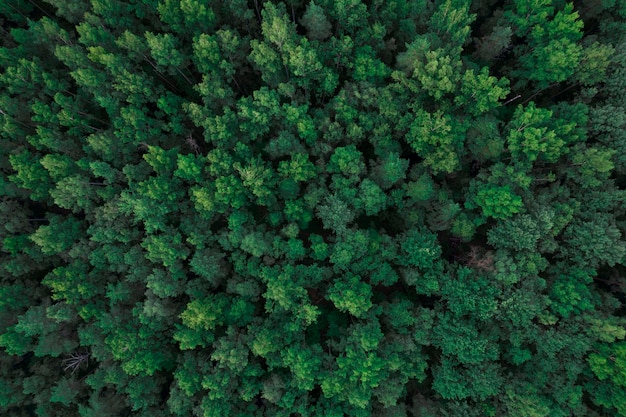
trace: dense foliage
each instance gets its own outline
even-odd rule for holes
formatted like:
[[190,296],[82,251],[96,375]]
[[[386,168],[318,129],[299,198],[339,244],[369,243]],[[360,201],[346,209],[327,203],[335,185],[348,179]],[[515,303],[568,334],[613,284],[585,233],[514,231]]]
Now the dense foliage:
[[208,417],[253,416],[517,417],[626,416],[626,295],[626,2],[616,0],[230,0],[0,0],[0,219],[0,415],[19,417],[197,416]]

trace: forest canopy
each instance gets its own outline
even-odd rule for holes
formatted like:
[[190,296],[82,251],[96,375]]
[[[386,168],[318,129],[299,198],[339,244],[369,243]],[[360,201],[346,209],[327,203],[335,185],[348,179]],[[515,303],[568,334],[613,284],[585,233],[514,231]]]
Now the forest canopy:
[[617,0],[8,0],[0,4],[0,415],[19,417],[188,417],[344,417],[571,417],[626,416],[626,2]]

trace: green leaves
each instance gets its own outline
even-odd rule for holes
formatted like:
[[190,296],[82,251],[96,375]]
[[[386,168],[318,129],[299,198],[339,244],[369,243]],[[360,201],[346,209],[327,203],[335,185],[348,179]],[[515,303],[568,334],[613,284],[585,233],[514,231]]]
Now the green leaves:
[[550,295],[551,301],[551,309],[556,313],[566,318],[570,316],[572,313],[579,314],[583,311],[595,309],[594,298],[589,287],[592,281],[592,278],[587,271],[577,268],[573,268],[565,273],[560,273],[553,285]]
[[114,359],[121,361],[122,369],[130,376],[140,375],[152,376],[167,365],[169,352],[164,349],[164,342],[152,331],[143,326],[138,331],[130,326],[121,324],[112,330],[111,334],[107,337],[105,342],[112,354]]
[[294,181],[301,182],[314,178],[316,174],[316,168],[310,161],[307,155],[299,153],[292,154],[290,161],[281,161],[279,165],[278,172],[284,176],[293,179]]
[[[0,6],[3,34],[0,49],[0,340],[0,415],[163,416],[399,416],[568,416],[625,415],[623,294],[626,149],[624,7],[615,0],[573,3],[544,0],[325,0],[305,1],[95,0],[87,3],[46,0],[42,10],[23,0]],[[88,363],[68,373],[64,363],[83,352]]]
[[355,145],[351,145],[344,147],[339,147],[335,149],[333,154],[330,158],[328,169],[331,172],[341,173],[348,177],[356,178],[362,175],[366,168],[362,160],[362,154],[357,149]]
[[204,160],[192,154],[186,155],[180,155],[179,153],[177,163],[177,168],[174,172],[174,175],[188,181],[193,182],[201,182],[202,178],[202,172],[204,165]]
[[575,69],[579,64],[581,57],[581,48],[580,46],[565,39],[552,40],[524,58],[524,65],[528,73],[527,77],[538,82],[540,86],[546,86],[551,82],[561,82],[566,80],[574,74]]
[[161,66],[177,68],[182,66],[185,59],[183,55],[179,52],[180,48],[175,37],[170,34],[154,34],[146,31],[145,35],[150,52],[156,63]]
[[25,150],[19,153],[9,155],[9,160],[11,165],[16,172],[16,174],[10,177],[11,181],[23,188],[30,190],[30,195],[33,200],[42,200],[47,197],[51,186],[51,182],[50,175],[44,167],[38,163],[39,161],[38,157]]
[[411,75],[414,79],[418,80],[423,89],[436,100],[442,99],[445,94],[454,92],[461,75],[460,70],[461,65],[459,61],[449,55],[444,49],[440,48],[434,50],[430,49],[430,45],[427,39],[419,39],[407,47],[410,48],[399,59],[398,65]]
[[404,234],[400,241],[403,254],[401,258],[401,262],[409,266],[413,266],[427,270],[438,260],[441,254],[441,249],[434,234],[424,231],[420,231],[416,229],[412,229]]
[[348,224],[354,220],[355,216],[354,212],[349,207],[346,203],[335,195],[331,195],[325,199],[323,204],[318,207],[317,212],[318,217],[323,221],[324,228],[335,231],[336,233],[340,235],[346,232]]
[[492,229],[488,232],[488,242],[495,247],[500,248],[507,248],[516,251],[530,250],[531,251],[536,250],[537,243],[544,232],[534,219],[528,215],[519,215],[502,222],[496,227]]
[[605,407],[609,409],[616,409],[619,415],[626,415],[626,396],[623,391],[626,386],[626,342],[622,341],[607,345],[606,344],[600,345],[597,351],[589,355],[588,362],[591,369],[598,378],[603,382],[597,385],[592,388],[593,401],[597,404]]
[[387,205],[387,197],[381,188],[372,181],[368,179],[364,179],[359,186],[360,198],[362,201],[367,215],[374,215],[385,209]]
[[254,40],[250,42],[252,49],[250,58],[261,71],[264,81],[273,87],[284,86],[288,83],[303,87],[308,91],[312,89],[328,93],[334,90],[336,83],[336,77],[321,61],[316,49],[311,46],[307,39],[298,35],[294,24],[285,12],[284,5],[275,6],[271,3],[265,3],[262,13],[263,18],[261,25],[263,36],[263,41]]
[[337,281],[331,286],[328,292],[328,297],[339,310],[343,312],[347,312],[357,317],[363,317],[372,306],[371,298],[372,296],[372,290],[370,286],[355,275],[350,275],[347,277]]
[[475,41],[476,43],[476,50],[475,55],[483,61],[490,61],[494,59],[505,50],[508,48],[512,41],[513,32],[511,26],[495,26],[492,32],[485,36]]
[[516,32],[518,35],[524,33],[535,25],[543,23],[554,11],[550,0],[515,0],[512,5],[512,10],[505,12],[505,16],[516,26]]
[[504,99],[509,93],[507,78],[498,79],[489,75],[489,71],[487,67],[483,67],[477,75],[472,69],[465,71],[461,83],[460,94],[455,99],[455,103],[467,106],[467,111],[473,115],[479,115],[491,111],[499,106],[499,100]]
[[294,376],[296,387],[302,390],[309,390],[313,389],[315,381],[319,378],[317,374],[321,366],[321,361],[322,350],[319,346],[315,345],[310,349],[295,346],[286,350],[282,355],[284,365],[290,369]]
[[306,27],[307,31],[307,36],[312,40],[323,40],[331,36],[331,32],[332,26],[324,13],[324,9],[311,1],[307,6],[306,10],[301,20],[302,25]]
[[171,267],[180,259],[186,259],[190,251],[182,245],[182,236],[178,233],[171,235],[166,233],[166,234],[148,236],[142,243],[142,247],[147,250],[146,258],[154,262],[160,262],[166,267]]
[[177,149],[166,150],[156,146],[148,146],[148,152],[142,156],[154,170],[157,173],[162,175],[172,173],[176,165],[176,159]]
[[39,246],[44,254],[60,254],[71,249],[82,234],[81,226],[81,222],[71,217],[65,219],[59,216],[51,216],[49,225],[40,226],[29,238]]
[[510,217],[515,214],[520,212],[523,207],[522,198],[514,193],[509,185],[501,186],[497,186],[486,184],[478,185],[476,195],[472,197],[472,202],[466,203],[466,207],[471,208],[477,206],[481,208],[484,215],[488,217],[492,217],[496,219],[504,219]]
[[444,357],[452,358],[462,364],[473,365],[489,361],[493,361],[497,359],[498,355],[498,350],[494,341],[490,340],[487,332],[481,331],[474,323],[463,320],[460,316],[453,316],[449,314],[445,314],[440,316],[438,323],[433,327],[433,338],[435,345],[441,348]]
[[505,21],[514,27],[514,33],[518,36],[527,36],[528,40],[527,44],[517,49],[519,68],[515,68],[512,72],[515,76],[536,82],[539,88],[546,88],[552,83],[562,82],[573,76],[580,61],[583,48],[577,43],[582,37],[583,21],[579,19],[579,15],[571,3],[566,4],[562,9],[557,11],[549,0],[520,0],[515,2],[514,7],[503,15]]
[[157,7],[161,20],[171,26],[173,30],[181,34],[194,33],[202,33],[210,30],[215,22],[215,15],[212,9],[207,5],[195,0],[184,0],[180,2],[166,0],[159,3]]
[[563,246],[563,252],[573,263],[586,266],[596,267],[601,264],[606,264],[610,266],[623,262],[626,251],[626,244],[622,239],[622,234],[608,215],[597,213],[594,218],[584,222],[580,220],[576,220],[569,225],[564,232],[564,236],[568,244]]
[[545,126],[552,115],[552,112],[546,109],[537,108],[534,103],[530,103],[525,110],[521,105],[517,108],[513,119],[509,126],[509,133],[507,138],[509,149],[514,157],[519,158],[524,156],[531,162],[535,161],[540,155],[553,162],[560,154],[561,148],[565,143],[556,133]]
[[419,110],[416,114],[406,138],[406,141],[417,154],[424,159],[423,163],[435,174],[442,172],[449,173],[455,171],[458,167],[461,155],[466,125],[450,116],[438,111],[434,113],[429,113],[423,110]]
[[579,182],[583,188],[588,188],[597,187],[603,184],[609,177],[615,166],[613,162],[617,150],[597,147],[592,147],[586,149],[578,148],[576,153],[572,157],[572,162],[579,167],[577,171],[571,175],[575,181]]
[[[500,291],[483,275],[466,268],[459,268],[454,274],[444,281],[442,281],[442,293],[446,299],[447,305],[450,311],[455,314],[455,319],[468,316],[483,321],[491,319],[497,312],[499,307],[497,296],[499,296]],[[444,330],[437,330],[447,333],[453,333],[450,329]]]
[[433,33],[442,40],[442,46],[451,51],[456,51],[464,45],[471,30],[470,25],[475,19],[475,15],[469,13],[470,6],[470,2],[466,0],[446,0],[440,2],[436,10],[432,15],[429,22],[431,37]]
[[274,173],[270,168],[265,167],[263,163],[259,160],[251,161],[245,166],[239,163],[235,163],[234,167],[238,172],[244,187],[248,188],[260,204],[265,205],[269,205],[274,200],[272,190],[275,182]]
[[198,299],[189,303],[181,315],[182,323],[189,328],[199,330],[215,330],[216,327],[224,323],[224,317],[226,313],[226,309],[229,305],[229,299],[223,296],[212,296],[202,299]]
[[464,367],[453,360],[444,360],[434,371],[433,389],[446,400],[460,400],[470,398],[477,400],[483,400],[493,396],[498,393],[503,382],[503,378],[496,363],[489,363],[479,366]]
[[42,282],[52,290],[52,299],[65,301],[69,305],[73,305],[77,306],[83,304],[91,298],[102,294],[102,288],[96,284],[95,276],[88,274],[88,265],[81,262],[75,262],[66,267],[58,267],[46,275]]

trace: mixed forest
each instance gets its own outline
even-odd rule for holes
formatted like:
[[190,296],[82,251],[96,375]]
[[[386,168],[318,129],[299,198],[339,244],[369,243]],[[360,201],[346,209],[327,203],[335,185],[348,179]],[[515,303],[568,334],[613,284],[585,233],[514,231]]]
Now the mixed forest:
[[615,0],[3,0],[0,5],[0,415],[15,417],[345,417],[612,417],[626,414],[626,1]]

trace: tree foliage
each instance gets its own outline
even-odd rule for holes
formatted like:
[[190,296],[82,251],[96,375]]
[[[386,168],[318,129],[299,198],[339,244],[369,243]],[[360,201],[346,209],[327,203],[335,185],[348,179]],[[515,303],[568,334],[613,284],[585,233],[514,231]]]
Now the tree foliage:
[[2,416],[327,416],[443,417],[448,416],[626,416],[626,322],[624,318],[626,241],[626,9],[623,1],[489,0],[234,0],[230,1],[170,0],[16,0],[0,2],[0,410]]

